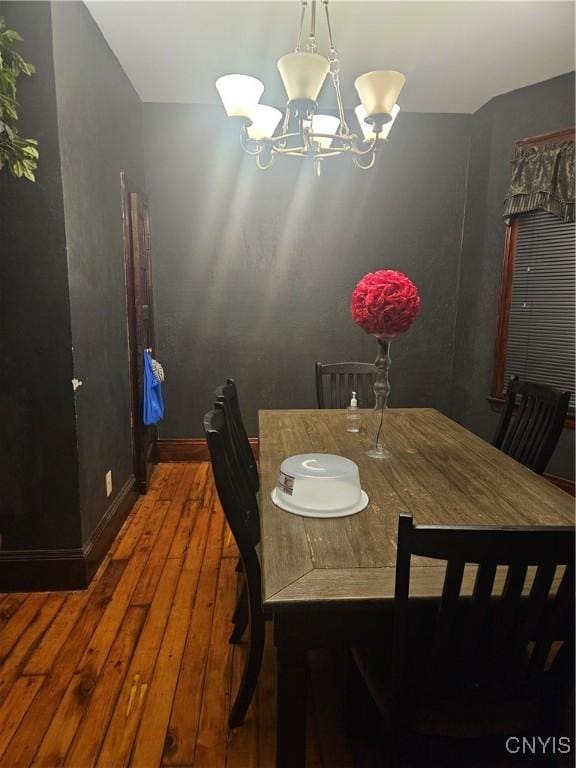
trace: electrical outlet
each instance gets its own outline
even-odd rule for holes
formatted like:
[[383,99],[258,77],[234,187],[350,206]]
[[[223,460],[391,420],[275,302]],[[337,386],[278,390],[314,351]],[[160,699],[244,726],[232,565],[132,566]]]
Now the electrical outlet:
[[112,483],[112,470],[108,470],[105,476],[106,488],[107,497],[109,497],[112,493],[113,486]]

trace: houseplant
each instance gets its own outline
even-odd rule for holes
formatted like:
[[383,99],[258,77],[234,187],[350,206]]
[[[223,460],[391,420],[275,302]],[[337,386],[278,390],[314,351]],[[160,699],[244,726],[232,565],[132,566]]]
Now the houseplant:
[[38,157],[37,140],[20,136],[17,124],[18,117],[17,84],[18,78],[23,74],[30,76],[35,72],[34,66],[24,60],[16,50],[16,46],[22,39],[16,31],[7,28],[4,17],[0,17],[0,170],[5,167],[15,176],[19,178],[23,177],[31,181],[35,181],[34,172],[37,166]]

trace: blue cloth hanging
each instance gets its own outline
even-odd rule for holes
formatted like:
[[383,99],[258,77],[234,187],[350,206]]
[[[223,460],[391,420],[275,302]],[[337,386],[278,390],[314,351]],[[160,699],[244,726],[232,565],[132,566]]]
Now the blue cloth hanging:
[[152,425],[157,423],[164,418],[164,405],[161,388],[161,383],[154,373],[152,365],[152,360],[149,350],[144,350],[144,387],[143,410],[143,420],[145,425]]

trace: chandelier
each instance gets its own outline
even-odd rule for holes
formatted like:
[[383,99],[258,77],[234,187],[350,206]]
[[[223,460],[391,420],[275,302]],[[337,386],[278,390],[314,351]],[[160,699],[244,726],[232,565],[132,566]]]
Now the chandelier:
[[[396,101],[406,81],[405,75],[393,70],[368,72],[355,79],[355,87],[361,102],[354,110],[360,129],[360,134],[351,131],[345,117],[340,84],[340,61],[333,39],[327,0],[322,0],[329,43],[328,56],[319,54],[316,36],[316,0],[311,0],[309,33],[303,46],[303,33],[309,0],[302,0],[298,38],[295,51],[282,56],[277,63],[288,99],[284,115],[276,108],[259,103],[265,85],[255,77],[239,74],[224,75],[216,81],[216,86],[228,116],[239,120],[241,125],[241,146],[248,154],[256,156],[257,167],[263,170],[269,168],[277,155],[285,155],[312,158],[315,174],[320,176],[322,164],[326,159],[346,153],[350,154],[356,166],[362,169],[373,167],[379,146],[386,141],[400,109]],[[317,98],[329,73],[335,93],[337,115],[318,113]],[[276,131],[282,120],[281,130]]]

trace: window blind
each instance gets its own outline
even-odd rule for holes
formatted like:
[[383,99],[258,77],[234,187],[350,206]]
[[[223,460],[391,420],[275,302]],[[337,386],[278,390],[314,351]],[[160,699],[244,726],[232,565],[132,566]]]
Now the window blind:
[[575,223],[564,222],[545,211],[534,211],[518,216],[517,233],[506,353],[505,380],[517,374],[520,378],[554,386],[572,392],[570,406],[574,408],[575,374],[575,346],[574,342],[575,322]]

